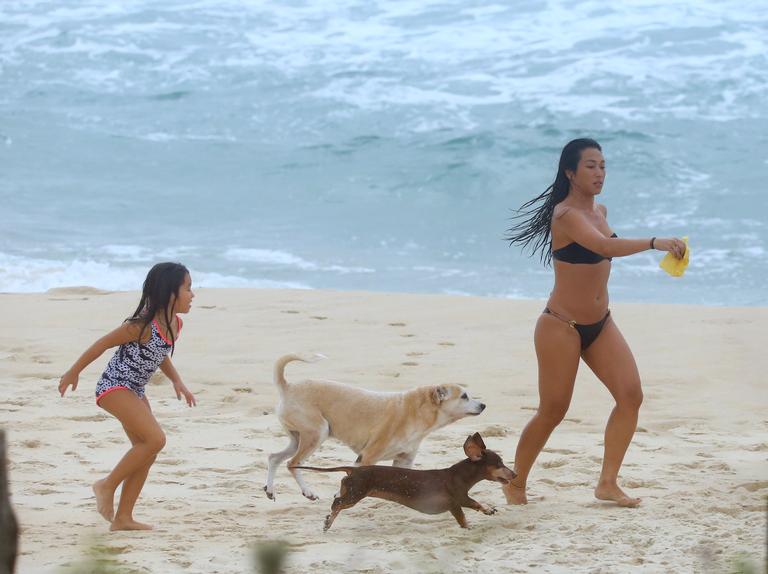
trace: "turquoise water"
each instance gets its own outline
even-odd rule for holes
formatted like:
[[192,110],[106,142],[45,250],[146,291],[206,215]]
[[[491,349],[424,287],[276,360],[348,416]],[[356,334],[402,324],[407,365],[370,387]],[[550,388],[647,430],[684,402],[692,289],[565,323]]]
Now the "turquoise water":
[[660,252],[615,259],[610,291],[615,301],[765,305],[768,273],[768,15],[764,2],[637,0],[606,8],[601,2],[491,2],[357,1],[265,3],[206,0],[193,1],[47,2],[4,0],[0,7],[0,291],[40,291],[64,285],[90,285],[107,289],[137,289],[152,262],[175,258],[191,267],[197,286],[298,287],[468,294],[497,297],[546,297],[552,282],[551,271],[502,241],[512,210],[551,184],[561,146],[573,137],[592,136],[602,143],[609,171],[602,196],[613,228],[622,237],[688,235],[694,252],[686,277],[673,280],[657,268]]

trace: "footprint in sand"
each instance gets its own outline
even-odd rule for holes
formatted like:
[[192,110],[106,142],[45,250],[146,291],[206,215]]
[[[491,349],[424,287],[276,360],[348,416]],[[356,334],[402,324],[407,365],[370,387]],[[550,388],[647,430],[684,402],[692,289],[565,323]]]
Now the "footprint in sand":
[[708,512],[717,512],[734,518],[742,513],[742,507],[711,507]]
[[324,316],[311,316],[312,319],[319,320],[324,320],[328,319],[328,317]]
[[41,441],[37,440],[26,440],[21,443],[23,447],[30,448],[38,448],[42,445]]
[[541,463],[542,468],[558,468],[563,466],[567,464],[567,460],[565,459],[556,459],[558,460],[550,461],[546,461]]
[[416,335],[412,334],[402,334],[399,336],[407,338],[413,337]]
[[48,373],[34,372],[36,373],[29,373],[21,374],[19,378],[25,378],[45,380],[58,380],[61,376],[60,374]]
[[296,314],[300,313],[300,311],[294,310],[284,310],[280,312],[286,314]]
[[106,415],[97,414],[99,415],[82,416],[78,416],[68,417],[67,420],[78,422],[97,422],[105,420],[111,418]]
[[622,481],[622,485],[631,488],[664,488],[661,483],[655,480],[640,480],[624,479]]
[[451,347],[455,346],[455,343],[447,341],[444,341],[436,343],[440,346]]
[[406,326],[406,323],[400,322],[391,322],[393,323],[388,323],[389,326],[396,327],[402,327]]
[[411,361],[405,361],[407,362],[402,362],[401,365],[406,366],[418,366],[419,364],[419,363]]
[[579,454],[575,451],[574,451],[567,449],[544,448],[542,452],[557,454],[570,455],[574,455]]
[[215,309],[216,307],[216,305],[198,305],[197,307],[201,309]]
[[737,486],[737,488],[743,488],[751,492],[755,492],[759,490],[768,489],[768,481],[758,481],[754,482],[744,483]]
[[59,492],[60,491],[48,488],[36,488],[38,489],[33,489],[32,488],[31,493],[37,495],[45,495],[58,494]]
[[491,425],[480,431],[482,436],[487,437],[503,437],[507,436],[508,432],[506,428],[501,425]]
[[414,357],[418,357],[423,356],[426,354],[422,352],[410,352],[405,354],[407,355],[405,356]]
[[253,392],[251,388],[249,387],[237,387],[232,390],[238,393],[251,393]]

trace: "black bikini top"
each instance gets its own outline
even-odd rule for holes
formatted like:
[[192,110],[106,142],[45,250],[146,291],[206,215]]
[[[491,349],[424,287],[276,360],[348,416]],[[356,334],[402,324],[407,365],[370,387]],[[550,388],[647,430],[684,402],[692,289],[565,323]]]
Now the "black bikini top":
[[[552,251],[552,257],[560,261],[575,264],[596,264],[606,259],[610,261],[612,258],[603,256],[575,242],[573,242],[563,247]],[[610,237],[618,237],[615,233]]]

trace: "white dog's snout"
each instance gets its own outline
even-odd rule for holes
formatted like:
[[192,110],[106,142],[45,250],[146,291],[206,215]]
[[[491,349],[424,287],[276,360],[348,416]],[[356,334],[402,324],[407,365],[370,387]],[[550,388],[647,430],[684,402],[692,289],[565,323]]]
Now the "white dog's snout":
[[474,414],[478,414],[484,411],[486,407],[486,405],[480,401],[474,400],[471,403],[471,408],[470,412]]

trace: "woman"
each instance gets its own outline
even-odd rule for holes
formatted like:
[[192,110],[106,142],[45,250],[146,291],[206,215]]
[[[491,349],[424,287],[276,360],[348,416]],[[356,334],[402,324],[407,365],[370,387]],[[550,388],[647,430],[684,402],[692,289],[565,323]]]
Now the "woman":
[[650,249],[670,252],[679,259],[685,252],[685,242],[676,238],[625,239],[617,237],[608,225],[606,208],[595,201],[604,184],[605,164],[600,145],[592,139],[575,139],[563,148],[555,181],[544,193],[522,206],[518,224],[512,227],[508,238],[512,244],[532,245],[533,252],[540,251],[544,264],[554,262],[555,284],[547,304],[536,325],[534,339],[538,363],[539,408],[520,436],[515,458],[516,480],[503,488],[509,504],[526,504],[526,482],[532,466],[555,427],[563,420],[570,403],[580,359],[584,361],[611,393],[616,403],[606,426],[603,464],[595,495],[598,499],[612,501],[621,506],[635,507],[641,500],[629,496],[618,486],[617,478],[626,451],[634,433],[643,396],[637,367],[631,351],[610,314],[607,289],[612,257],[626,256]]

